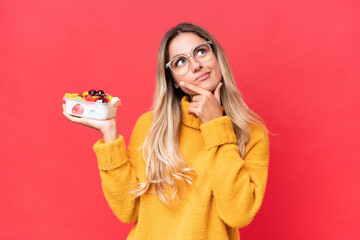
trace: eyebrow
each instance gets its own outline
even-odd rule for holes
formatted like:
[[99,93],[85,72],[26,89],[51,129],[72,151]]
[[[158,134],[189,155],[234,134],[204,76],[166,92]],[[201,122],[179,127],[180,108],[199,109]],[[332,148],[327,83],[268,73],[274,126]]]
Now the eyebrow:
[[[173,57],[169,58],[169,62],[170,61],[175,58],[179,56],[186,55],[185,53],[180,53],[182,54],[178,54]],[[192,49],[193,49],[193,48],[192,47]]]
[[[176,57],[178,56],[185,55],[187,54],[183,53],[180,53],[182,54],[178,54],[173,57],[169,58],[169,62],[170,61]],[[193,46],[190,51],[194,50],[194,48],[198,46],[207,42],[207,41],[200,43]]]

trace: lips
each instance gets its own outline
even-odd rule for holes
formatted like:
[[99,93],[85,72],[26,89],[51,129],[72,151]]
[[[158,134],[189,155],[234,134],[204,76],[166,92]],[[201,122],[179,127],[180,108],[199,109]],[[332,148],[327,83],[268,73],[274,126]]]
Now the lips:
[[204,80],[208,78],[210,74],[210,72],[205,72],[207,73],[204,73],[199,76],[194,80],[196,81],[200,81]]

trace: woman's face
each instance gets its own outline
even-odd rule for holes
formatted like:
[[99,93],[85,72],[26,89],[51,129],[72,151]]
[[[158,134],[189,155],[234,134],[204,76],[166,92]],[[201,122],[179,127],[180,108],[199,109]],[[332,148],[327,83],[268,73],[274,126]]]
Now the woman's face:
[[[205,62],[201,62],[189,56],[189,64],[188,71],[183,74],[175,74],[172,70],[171,73],[175,81],[175,87],[180,88],[192,98],[194,96],[199,94],[179,85],[180,82],[182,81],[196,85],[201,88],[205,89],[211,92],[213,92],[221,80],[222,76],[219,64],[214,53],[212,53],[211,57],[207,60]],[[169,60],[173,59],[176,55],[183,54],[188,55],[195,46],[202,43],[206,42],[206,40],[193,33],[182,33],[170,41],[168,48],[169,56]],[[203,77],[199,78],[205,74],[208,74]]]

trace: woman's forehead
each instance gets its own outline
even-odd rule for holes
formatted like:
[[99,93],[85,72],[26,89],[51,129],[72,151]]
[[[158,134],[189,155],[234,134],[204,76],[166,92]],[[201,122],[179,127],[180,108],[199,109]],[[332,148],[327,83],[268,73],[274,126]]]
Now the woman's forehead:
[[181,54],[186,54],[190,52],[195,46],[202,43],[206,41],[206,40],[193,33],[181,33],[181,34],[177,36],[173,39],[170,42],[168,46],[169,55],[169,59],[171,59],[175,56]]

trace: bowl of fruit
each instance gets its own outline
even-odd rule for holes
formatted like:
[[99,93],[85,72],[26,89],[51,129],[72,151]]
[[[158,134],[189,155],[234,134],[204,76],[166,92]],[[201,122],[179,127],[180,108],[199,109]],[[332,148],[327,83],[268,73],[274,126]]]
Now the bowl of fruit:
[[102,90],[95,91],[97,90],[92,89],[92,90],[81,93],[65,93],[63,100],[65,100],[65,111],[69,114],[75,116],[94,119],[103,120],[114,118],[116,115],[117,108],[121,103],[119,97],[114,97],[106,93]]

